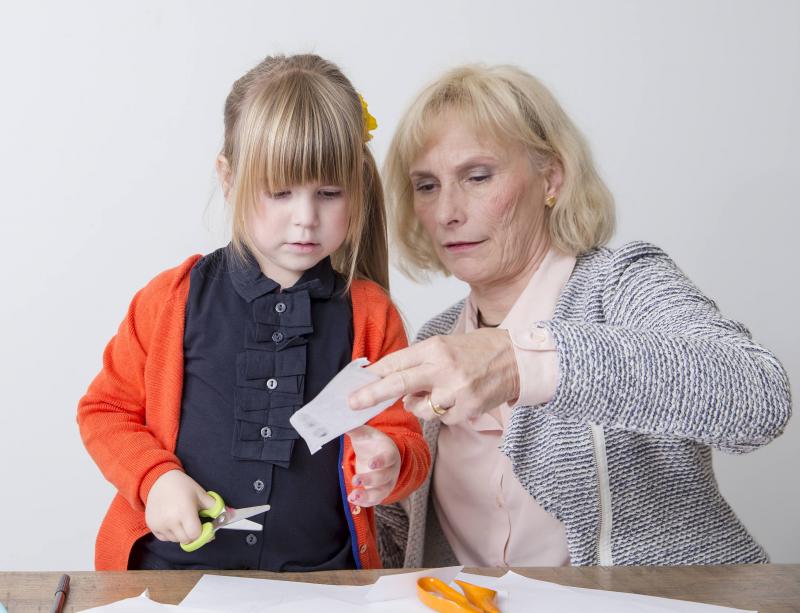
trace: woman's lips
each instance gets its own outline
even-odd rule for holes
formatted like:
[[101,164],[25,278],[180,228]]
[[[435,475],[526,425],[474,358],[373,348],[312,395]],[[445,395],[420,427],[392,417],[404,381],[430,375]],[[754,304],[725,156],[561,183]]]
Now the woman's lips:
[[450,253],[461,253],[469,251],[477,247],[485,242],[485,240],[480,240],[482,241],[466,242],[467,241],[445,243],[444,248]]
[[305,242],[294,242],[292,243],[286,243],[287,247],[292,251],[296,253],[310,253],[319,247],[319,243]]

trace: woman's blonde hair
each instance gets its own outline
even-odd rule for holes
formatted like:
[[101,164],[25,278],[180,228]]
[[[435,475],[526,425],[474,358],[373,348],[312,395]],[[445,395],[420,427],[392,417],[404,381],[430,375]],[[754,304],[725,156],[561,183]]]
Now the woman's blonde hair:
[[533,76],[514,66],[486,66],[470,65],[451,70],[429,85],[418,95],[402,118],[390,145],[384,169],[386,193],[392,215],[392,234],[399,247],[399,266],[407,275],[416,278],[433,271],[449,273],[437,256],[430,240],[416,217],[413,204],[414,194],[409,173],[411,165],[421,153],[443,112],[454,112],[468,122],[477,134],[491,136],[499,143],[520,144],[525,147],[540,170],[544,171],[553,164],[560,164],[563,169],[563,180],[556,204],[549,212],[549,230],[552,244],[563,251],[576,255],[607,243],[613,234],[615,222],[613,198],[595,169],[588,145],[581,134],[546,87]]
[[331,256],[334,268],[346,277],[348,287],[354,278],[370,279],[388,290],[388,255],[385,212],[382,186],[374,159],[366,145],[365,120],[359,95],[336,65],[316,55],[306,54],[289,56],[269,56],[235,82],[225,102],[223,155],[229,167],[230,201],[232,208],[232,244],[239,257],[246,257],[246,248],[255,249],[245,226],[248,213],[264,192],[273,192],[286,187],[316,181],[340,185],[349,199],[350,223],[345,243]]

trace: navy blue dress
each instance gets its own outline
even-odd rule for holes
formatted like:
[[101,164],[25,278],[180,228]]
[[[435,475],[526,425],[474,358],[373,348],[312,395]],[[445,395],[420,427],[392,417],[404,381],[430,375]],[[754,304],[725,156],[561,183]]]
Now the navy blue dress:
[[257,569],[273,571],[303,571],[351,569],[356,567],[340,471],[341,442],[332,441],[312,456],[289,422],[291,414],[313,398],[352,358],[353,333],[352,308],[343,277],[335,272],[328,257],[302,275],[294,286],[281,290],[279,284],[263,275],[252,256],[240,263],[228,245],[199,260],[191,271],[185,323],[183,399],[176,453],[186,473],[207,490],[217,491],[228,505],[239,508],[270,503],[271,511],[251,519],[263,525],[263,531],[218,530],[215,540],[191,554],[183,551],[177,543],[161,542],[150,533],[135,543],[129,562],[130,569]]

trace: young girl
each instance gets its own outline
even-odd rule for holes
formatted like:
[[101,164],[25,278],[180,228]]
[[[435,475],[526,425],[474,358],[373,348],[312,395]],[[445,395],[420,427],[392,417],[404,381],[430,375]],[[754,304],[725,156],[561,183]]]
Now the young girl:
[[[84,444],[107,479],[119,489],[97,536],[95,561],[97,570],[211,568],[305,571],[380,567],[372,506],[404,498],[424,480],[431,460],[416,419],[398,404],[312,456],[289,422],[291,414],[310,400],[351,360],[364,355],[371,361],[407,345],[401,321],[388,296],[388,263],[382,190],[374,161],[366,145],[373,119],[347,78],[331,63],[315,55],[268,57],[236,82],[226,101],[224,145],[216,166],[225,197],[232,209],[232,242],[205,257],[193,256],[177,267],[161,273],[134,297],[126,318],[104,352],[103,368],[79,403],[78,420]],[[200,535],[198,511],[214,505],[206,490],[217,491],[228,505],[237,508],[270,504],[269,512],[253,518],[264,531],[219,530],[214,541],[189,554],[179,547]]]

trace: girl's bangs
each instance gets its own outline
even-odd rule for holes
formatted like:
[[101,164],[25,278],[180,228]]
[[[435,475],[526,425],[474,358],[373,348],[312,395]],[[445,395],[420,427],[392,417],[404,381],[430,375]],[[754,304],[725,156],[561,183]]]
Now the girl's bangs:
[[343,113],[334,107],[333,101],[302,82],[295,81],[289,91],[272,88],[270,97],[261,104],[254,104],[242,128],[243,132],[239,159],[247,168],[243,174],[251,179],[253,188],[259,191],[275,192],[291,186],[312,183],[336,185],[346,189],[350,189],[355,181],[357,164],[361,157],[361,143],[353,137],[354,128],[342,119]]

